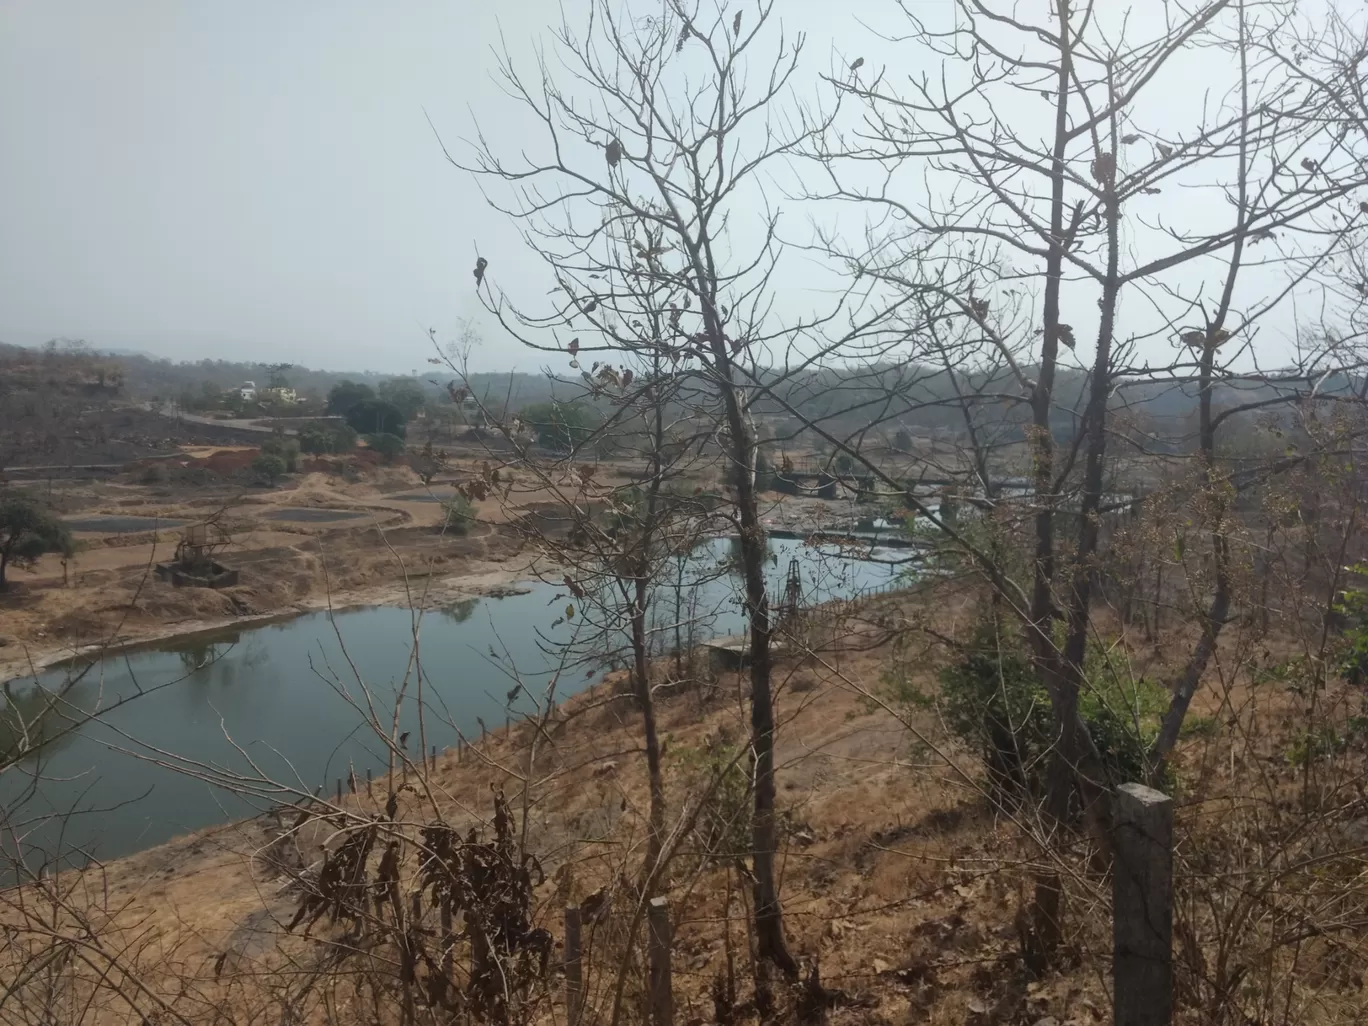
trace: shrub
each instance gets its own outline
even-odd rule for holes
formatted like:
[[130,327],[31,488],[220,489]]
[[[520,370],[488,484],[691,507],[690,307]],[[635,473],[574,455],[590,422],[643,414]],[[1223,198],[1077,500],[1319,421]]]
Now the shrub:
[[281,462],[285,472],[292,472],[296,471],[300,445],[294,438],[275,437],[266,441],[260,446],[261,455],[277,457]]
[[[956,660],[940,671],[936,696],[929,698],[911,686],[908,674],[895,671],[884,678],[894,699],[912,704],[937,706],[949,731],[982,757],[995,797],[1009,806],[1044,797],[1045,775],[1057,731],[1049,697],[1018,634],[987,619],[978,626]],[[1147,754],[1168,699],[1160,684],[1119,674],[1099,648],[1093,648],[1085,661],[1085,682],[1079,697],[1079,712],[1099,752],[1109,787],[1130,781],[1148,782],[1150,770]]]
[[263,452],[255,458],[251,466],[252,471],[262,483],[268,486],[273,486],[286,471],[286,464],[280,456],[271,453]]
[[53,551],[69,558],[76,550],[70,531],[64,523],[30,496],[22,492],[0,492],[0,591],[6,586],[6,570],[11,566],[29,567],[43,554]]
[[524,409],[520,415],[523,421],[535,431],[539,445],[553,452],[568,453],[575,450],[586,441],[601,424],[601,419],[595,410],[583,403],[562,403],[553,401],[534,404]]
[[304,453],[315,454],[341,453],[350,451],[355,447],[357,436],[355,430],[345,423],[331,425],[310,425],[300,430],[299,437],[299,446]]
[[748,758],[738,748],[723,738],[712,738],[701,747],[680,746],[674,750],[691,791],[698,792],[711,789],[711,794],[703,806],[694,827],[696,846],[700,860],[728,863],[751,848],[751,795]]
[[366,444],[387,462],[392,462],[398,455],[402,454],[405,448],[404,440],[399,436],[388,433],[366,435]]
[[448,533],[463,535],[467,534],[475,517],[474,509],[470,501],[464,495],[458,494],[442,504],[444,514],[441,529]]

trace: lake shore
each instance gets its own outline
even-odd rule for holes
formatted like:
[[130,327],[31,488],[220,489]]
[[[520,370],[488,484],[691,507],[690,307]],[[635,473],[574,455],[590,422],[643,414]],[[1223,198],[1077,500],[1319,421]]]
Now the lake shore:
[[99,641],[75,645],[63,639],[45,645],[28,640],[0,647],[0,682],[23,681],[51,669],[104,654],[125,653],[177,641],[264,626],[323,611],[337,612],[372,606],[410,607],[424,611],[461,599],[502,597],[527,591],[525,583],[534,580],[531,566],[513,567],[497,562],[479,562],[460,572],[441,575],[410,573],[406,578],[309,596],[272,610],[235,617],[189,618],[161,623],[130,623]]

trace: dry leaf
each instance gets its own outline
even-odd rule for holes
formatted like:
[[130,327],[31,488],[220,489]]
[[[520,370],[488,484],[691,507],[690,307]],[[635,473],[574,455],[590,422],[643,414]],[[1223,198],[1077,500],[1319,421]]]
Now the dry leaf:
[[1132,144],[1140,140],[1141,136],[1136,133],[1132,133],[1123,136],[1120,141],[1124,144]]
[[1093,179],[1100,184],[1109,185],[1114,181],[1116,167],[1114,155],[1110,152],[1102,152],[1091,163],[1091,172]]

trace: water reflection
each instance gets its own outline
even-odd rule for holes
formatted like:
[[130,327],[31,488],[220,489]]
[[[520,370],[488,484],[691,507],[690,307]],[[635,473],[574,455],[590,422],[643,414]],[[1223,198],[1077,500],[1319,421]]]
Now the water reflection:
[[[0,822],[79,808],[99,810],[70,821],[60,842],[108,859],[240,815],[287,796],[249,800],[158,764],[167,752],[193,758],[211,775],[250,771],[308,791],[385,765],[386,751],[365,720],[369,709],[381,710],[386,731],[397,703],[400,731],[417,731],[420,714],[411,657],[414,617],[406,608],[379,607],[308,615],[267,627],[189,638],[157,648],[112,656],[69,687],[65,698],[73,708],[105,711],[98,722],[64,736],[44,752],[36,795],[24,794],[34,771],[0,771],[0,806],[25,801],[23,813],[0,807]],[[479,722],[503,724],[506,706],[526,711],[554,680],[558,699],[597,680],[602,664],[580,663],[576,673],[558,672],[567,643],[590,636],[580,613],[566,620],[564,588],[538,584],[525,593],[497,599],[465,599],[433,611],[420,618],[424,732],[429,744],[453,745],[458,734],[479,736]],[[740,580],[731,571],[731,541],[720,538],[680,561],[672,581],[662,580],[653,603],[654,648],[660,653],[741,629]],[[801,561],[809,601],[816,602],[888,580],[889,567],[821,554],[789,539],[772,541],[770,577],[778,595],[791,558]],[[68,687],[69,675],[60,672],[12,685],[0,711],[0,731],[15,732],[36,717],[39,729],[53,737],[72,724],[70,716],[46,709],[54,689]],[[161,685],[163,689],[112,709],[120,698]],[[605,619],[601,630],[616,633],[621,644],[622,620]],[[29,840],[55,846],[56,838],[39,830]],[[509,691],[516,682],[523,685],[510,704]]]
[[440,614],[446,619],[455,624],[460,624],[470,619],[481,601],[477,598],[468,598],[456,601],[440,609]]

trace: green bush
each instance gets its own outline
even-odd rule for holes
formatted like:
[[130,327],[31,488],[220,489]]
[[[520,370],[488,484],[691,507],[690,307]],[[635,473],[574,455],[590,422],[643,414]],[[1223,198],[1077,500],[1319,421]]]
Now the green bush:
[[324,454],[348,452],[355,448],[357,437],[356,431],[344,422],[333,425],[310,425],[300,430],[299,437],[299,447],[305,454]]
[[378,454],[387,462],[391,462],[398,456],[404,452],[405,447],[404,438],[388,433],[365,435],[367,445]]
[[11,566],[30,567],[44,554],[52,551],[69,558],[75,551],[75,544],[68,527],[47,508],[24,491],[0,490],[0,591],[6,587],[6,571]]
[[297,462],[301,444],[293,438],[275,437],[263,442],[260,450],[262,455],[274,456],[280,459],[284,467],[284,471],[293,473],[297,468]]
[[465,496],[458,493],[442,505],[444,515],[441,529],[447,533],[462,535],[467,534],[475,518],[473,506]]
[[286,464],[280,456],[271,453],[263,452],[256,457],[251,465],[251,469],[262,483],[268,486],[273,486],[287,471]]
[[707,861],[729,862],[751,849],[751,792],[748,757],[735,746],[722,739],[712,739],[702,747],[679,746],[673,750],[691,790],[697,792],[712,789],[708,799],[704,804],[693,828],[699,859]]
[[550,451],[560,453],[573,452],[587,440],[602,423],[602,418],[592,407],[580,402],[562,403],[553,400],[528,406],[520,412],[520,418],[536,432],[538,444]]
[[[1018,634],[987,621],[980,624],[956,660],[940,671],[936,695],[928,697],[912,688],[907,674],[895,672],[884,677],[894,700],[937,707],[949,731],[982,757],[996,798],[1009,805],[1044,797],[1046,771],[1057,731],[1048,695]],[[1132,679],[1116,670],[1100,648],[1093,648],[1085,659],[1084,684],[1079,697],[1079,712],[1099,752],[1107,785],[1149,780],[1150,768],[1147,755],[1168,700],[1164,686],[1142,679]]]

